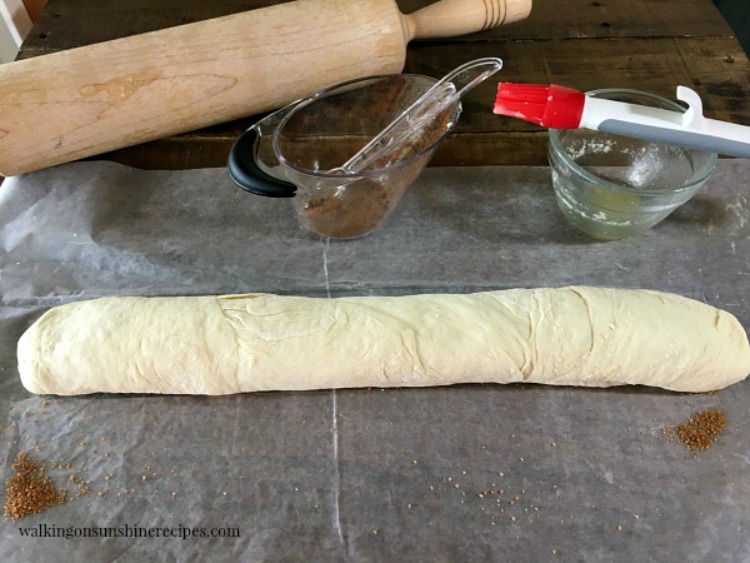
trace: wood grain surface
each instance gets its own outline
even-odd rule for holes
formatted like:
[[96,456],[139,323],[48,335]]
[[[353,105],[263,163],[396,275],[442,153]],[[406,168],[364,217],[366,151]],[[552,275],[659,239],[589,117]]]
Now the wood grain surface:
[[[695,88],[703,97],[707,116],[750,125],[750,62],[728,26],[710,0],[536,0],[529,20],[468,36],[447,39],[415,41],[408,48],[405,71],[439,77],[465,61],[484,56],[500,56],[506,65],[497,77],[503,80],[562,84],[585,90],[608,87],[627,87],[647,90],[671,97],[679,83]],[[111,39],[279,3],[271,0],[215,0],[211,2],[164,0],[158,3],[145,0],[50,0],[22,48],[20,57],[26,58]],[[546,131],[527,123],[491,115],[495,83],[489,80],[464,99],[464,111],[454,133],[446,139],[431,164],[436,165],[546,164]],[[138,167],[170,169],[223,166],[231,144],[256,118],[251,117],[109,153],[104,157]],[[408,13],[431,3],[423,0],[398,0],[402,11]]]

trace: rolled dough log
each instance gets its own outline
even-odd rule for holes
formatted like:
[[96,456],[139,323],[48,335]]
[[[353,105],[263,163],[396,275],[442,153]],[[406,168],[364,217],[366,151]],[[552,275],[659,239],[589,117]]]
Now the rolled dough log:
[[653,291],[570,287],[549,289],[495,291],[465,295],[427,295],[325,299],[256,294],[200,297],[113,297],[69,304],[49,310],[27,330],[18,343],[19,370],[23,384],[32,393],[70,395],[100,392],[222,395],[240,392],[358,387],[400,387],[522,382],[599,387],[629,384],[656,386],[677,391],[698,392],[719,389],[743,379],[750,371],[750,346],[744,329],[731,314],[683,297]]

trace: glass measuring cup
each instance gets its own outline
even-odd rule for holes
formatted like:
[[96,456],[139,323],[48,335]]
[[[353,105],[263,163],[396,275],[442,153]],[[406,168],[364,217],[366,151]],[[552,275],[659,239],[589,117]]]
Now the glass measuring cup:
[[306,228],[319,235],[343,239],[363,236],[377,229],[391,213],[407,188],[414,182],[459,117],[462,108],[458,99],[450,103],[421,128],[416,128],[408,139],[354,173],[341,167],[433,86],[437,81],[429,76],[396,74],[354,80],[330,88],[276,111],[254,125],[239,138],[233,147],[228,164],[230,175],[240,187],[252,193],[269,197],[293,197],[299,219]]

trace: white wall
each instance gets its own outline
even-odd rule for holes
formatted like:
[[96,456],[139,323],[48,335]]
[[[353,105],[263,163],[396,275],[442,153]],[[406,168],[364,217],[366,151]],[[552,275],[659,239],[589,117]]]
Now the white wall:
[[32,25],[27,12],[21,0],[0,0],[0,63],[4,63],[14,61],[23,40],[29,32]]

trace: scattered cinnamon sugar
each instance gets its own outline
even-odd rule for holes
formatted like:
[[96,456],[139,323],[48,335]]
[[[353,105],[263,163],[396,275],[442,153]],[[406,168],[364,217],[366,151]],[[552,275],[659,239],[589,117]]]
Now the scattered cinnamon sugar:
[[500,495],[504,494],[505,491],[502,489],[496,489],[492,488],[494,489],[489,489],[481,492],[476,495],[480,498],[484,498],[490,496],[496,495]]
[[6,494],[5,517],[16,520],[32,514],[40,513],[55,505],[62,504],[67,501],[67,494],[58,490],[52,480],[46,473],[45,465],[36,461],[25,452],[19,452],[12,467],[14,474],[6,480]]
[[665,432],[678,438],[689,448],[694,451],[704,451],[712,447],[715,443],[716,439],[726,427],[727,421],[725,413],[721,410],[715,407],[710,407],[697,412],[691,415],[688,420],[673,428],[669,427],[665,427]]

